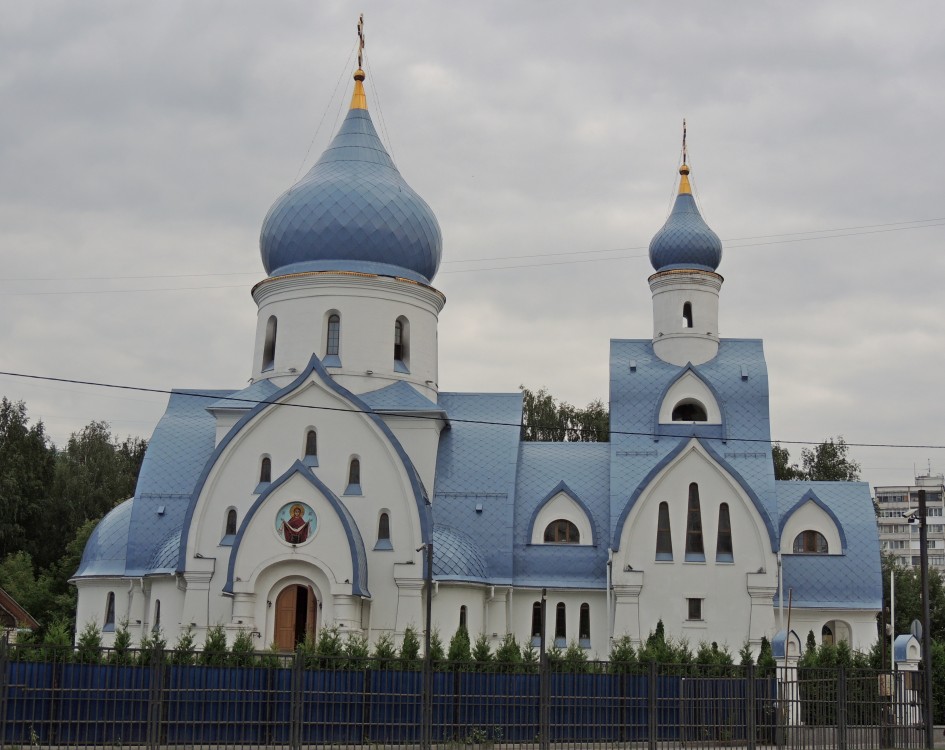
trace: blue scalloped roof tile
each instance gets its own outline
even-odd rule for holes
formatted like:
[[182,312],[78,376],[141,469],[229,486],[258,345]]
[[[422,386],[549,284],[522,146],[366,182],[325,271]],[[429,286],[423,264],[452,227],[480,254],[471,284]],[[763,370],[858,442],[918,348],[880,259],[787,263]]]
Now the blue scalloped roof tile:
[[436,403],[422,395],[411,385],[403,381],[397,382],[374,391],[360,394],[360,398],[372,409],[379,412],[390,411],[439,411],[440,407]]
[[825,607],[879,610],[882,606],[882,577],[878,530],[868,483],[859,482],[828,482],[778,481],[776,487],[780,511],[787,514],[810,489],[832,511],[842,525],[847,544],[846,553],[838,555],[783,554],[784,587],[786,596],[789,589],[793,590],[793,605],[799,607]]
[[487,563],[479,548],[470,536],[456,529],[446,525],[437,525],[433,533],[434,556],[433,575],[442,579],[482,582],[489,580]]

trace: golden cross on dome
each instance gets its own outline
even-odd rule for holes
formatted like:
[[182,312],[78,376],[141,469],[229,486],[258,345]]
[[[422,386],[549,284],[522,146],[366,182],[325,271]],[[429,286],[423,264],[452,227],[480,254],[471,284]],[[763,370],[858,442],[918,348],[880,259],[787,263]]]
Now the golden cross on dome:
[[686,129],[686,121],[683,117],[683,124],[682,147],[682,159],[683,165],[687,163]]

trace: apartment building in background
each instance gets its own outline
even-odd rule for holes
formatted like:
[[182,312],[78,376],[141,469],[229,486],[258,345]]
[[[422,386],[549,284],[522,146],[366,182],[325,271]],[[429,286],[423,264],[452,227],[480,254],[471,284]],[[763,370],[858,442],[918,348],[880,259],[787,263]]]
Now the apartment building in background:
[[909,522],[910,512],[918,509],[918,490],[926,490],[928,529],[927,541],[930,567],[945,572],[945,513],[943,509],[943,496],[945,492],[945,474],[929,474],[916,476],[914,485],[875,487],[875,496],[878,518],[879,537],[882,551],[894,555],[901,564],[918,568],[920,564],[920,533],[918,522]]

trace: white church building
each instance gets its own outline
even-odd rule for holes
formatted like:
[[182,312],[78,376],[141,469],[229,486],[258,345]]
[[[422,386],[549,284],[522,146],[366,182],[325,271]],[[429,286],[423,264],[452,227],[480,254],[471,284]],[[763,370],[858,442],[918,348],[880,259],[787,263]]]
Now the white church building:
[[432,620],[446,642],[463,622],[473,638],[484,632],[496,646],[509,633],[525,644],[538,638],[540,592],[547,590],[546,643],[579,644],[592,657],[607,658],[613,640],[626,635],[640,643],[661,619],[669,636],[738,647],[774,638],[791,595],[791,630],[868,649],[874,642],[881,592],[879,540],[867,484],[775,481],[772,462],[766,365],[760,340],[719,337],[722,244],[695,207],[684,157],[676,205],[650,244],[653,330],[647,338],[611,340],[609,443],[522,441],[522,393],[456,393],[439,391],[437,325],[446,297],[432,285],[443,252],[440,228],[431,208],[403,179],[374,130],[358,68],[350,110],[327,150],[304,177],[276,200],[262,224],[260,248],[267,277],[251,289],[258,311],[251,384],[242,390],[174,391],[147,448],[135,495],[112,510],[95,528],[73,580],[78,590],[77,627],[99,623],[107,645],[123,621],[137,640],[159,628],[170,644],[189,626],[200,645],[209,626],[253,633],[261,651],[273,643],[285,651],[324,627],[398,642],[407,627],[423,630],[425,545],[433,543]]

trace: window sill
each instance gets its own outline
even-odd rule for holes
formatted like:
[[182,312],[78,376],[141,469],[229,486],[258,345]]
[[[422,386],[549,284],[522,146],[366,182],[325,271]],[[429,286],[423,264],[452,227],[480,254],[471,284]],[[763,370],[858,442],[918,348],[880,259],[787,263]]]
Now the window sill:
[[554,640],[554,647],[560,649],[567,648],[567,642],[566,638],[556,637]]
[[253,491],[253,494],[261,494],[267,490],[270,486],[272,482],[259,482]]
[[340,368],[342,366],[339,355],[326,355],[323,359],[321,364],[325,367],[336,367]]
[[591,649],[591,642],[589,638],[583,638],[578,641],[579,647],[585,649]]
[[540,636],[532,635],[530,643],[531,647],[535,648],[539,648],[541,644],[541,640]]
[[378,539],[374,547],[374,551],[393,551],[393,545],[389,539]]
[[224,547],[229,547],[233,546],[235,539],[235,534],[227,534],[222,537],[218,545]]
[[401,360],[394,360],[394,371],[398,373],[410,374],[410,371],[406,364]]
[[672,553],[657,553],[655,560],[657,562],[673,562],[673,557]]
[[690,553],[685,555],[684,562],[688,563],[692,563],[705,564],[705,555],[694,554]]
[[317,457],[318,456],[308,455],[303,457],[302,461],[303,465],[312,468],[320,466]]
[[113,623],[108,623],[110,624],[105,624],[102,629],[103,634],[104,633],[115,632],[115,624]]
[[732,555],[717,555],[716,559],[716,563],[723,564],[734,564],[734,559]]
[[360,484],[349,484],[346,488],[343,494],[345,496],[362,496],[362,492]]

